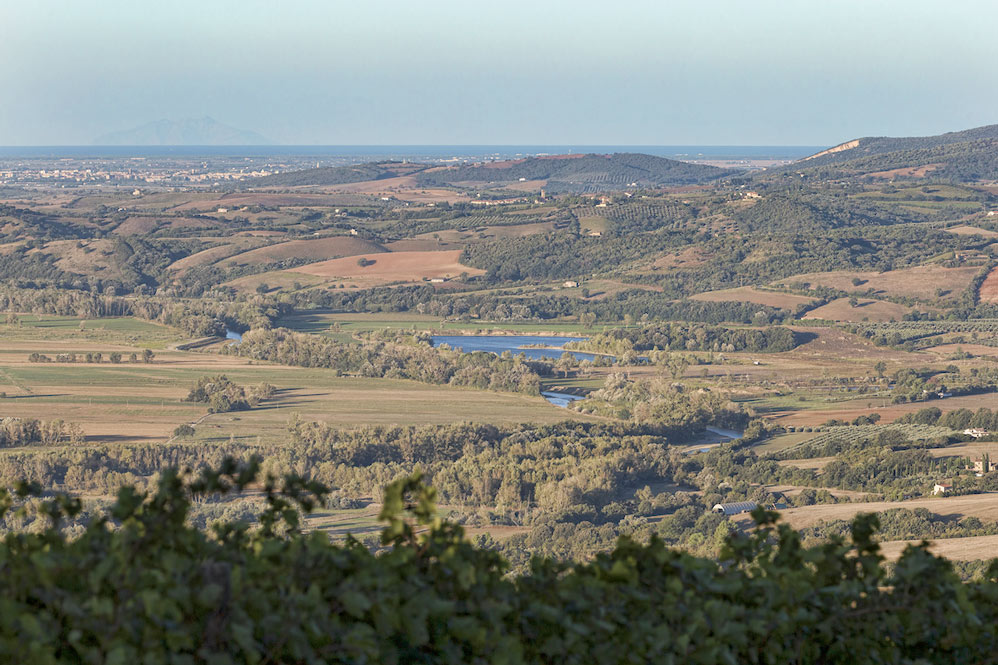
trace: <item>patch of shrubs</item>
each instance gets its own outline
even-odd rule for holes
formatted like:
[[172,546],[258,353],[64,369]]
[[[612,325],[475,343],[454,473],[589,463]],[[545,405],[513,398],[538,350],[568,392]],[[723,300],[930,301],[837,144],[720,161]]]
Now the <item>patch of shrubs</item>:
[[264,400],[272,397],[276,389],[271,385],[265,383],[249,388],[236,384],[224,375],[201,376],[183,401],[208,404],[209,413],[218,413],[248,410]]

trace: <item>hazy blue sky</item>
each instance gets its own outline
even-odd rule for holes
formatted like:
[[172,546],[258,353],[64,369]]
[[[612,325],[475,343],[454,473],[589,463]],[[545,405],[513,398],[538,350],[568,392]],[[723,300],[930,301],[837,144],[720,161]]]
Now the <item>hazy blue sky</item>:
[[0,0],[0,145],[87,144],[100,134],[160,119],[207,115],[236,127],[257,131],[282,144],[832,144],[855,136],[931,134],[998,122],[998,1],[790,0],[591,1],[365,0],[232,0]]

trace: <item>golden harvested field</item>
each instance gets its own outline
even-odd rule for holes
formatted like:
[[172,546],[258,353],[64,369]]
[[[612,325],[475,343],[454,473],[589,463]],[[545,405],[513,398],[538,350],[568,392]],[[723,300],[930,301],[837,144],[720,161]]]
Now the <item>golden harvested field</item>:
[[863,501],[869,493],[835,488],[819,487],[807,487],[788,485],[773,485],[766,488],[771,492],[779,492],[789,497],[793,497],[798,495],[806,489],[812,489],[816,491],[826,491],[833,496],[842,499],[847,499],[851,501]]
[[901,320],[904,315],[913,309],[897,303],[865,299],[859,299],[856,307],[850,306],[848,298],[839,298],[808,312],[802,319],[820,319],[836,321],[853,322],[869,321],[874,322],[882,322],[894,320]]
[[[456,277],[465,272],[471,275],[482,275],[485,271],[462,265],[459,261],[461,250],[448,250],[444,251],[423,251],[368,254],[363,256],[339,258],[307,265],[292,269],[287,272],[311,275],[333,280],[344,280],[364,287],[399,282],[411,282],[420,281],[424,279]],[[362,258],[374,263],[363,267],[359,263]]]
[[692,268],[703,264],[708,259],[698,247],[692,247],[680,251],[667,254],[655,260],[652,264],[652,270],[663,270],[683,268]]
[[[937,289],[944,289],[954,296],[968,287],[980,268],[971,266],[955,268],[947,268],[937,265],[926,265],[880,273],[843,271],[803,274],[779,281],[787,284],[801,282],[838,289],[848,292],[864,292],[870,288],[879,294],[911,297],[928,300],[935,300]],[[861,284],[855,287],[851,281],[855,278],[862,280]]]
[[415,176],[407,175],[387,178],[332,185],[328,186],[331,189],[354,193],[377,194],[394,192],[400,189],[412,189],[417,185]]
[[984,229],[968,225],[961,225],[961,226],[944,229],[948,232],[959,235],[976,235],[986,237],[993,237],[998,238],[998,232]]
[[332,185],[323,188],[327,191],[392,197],[401,200],[417,202],[452,202],[467,201],[469,197],[452,189],[434,188],[425,188],[418,185],[415,177],[410,175],[382,179]]
[[111,277],[120,278],[120,274],[112,268],[110,259],[114,251],[114,241],[109,239],[92,239],[83,241],[73,240],[59,240],[50,242],[46,244],[44,251],[57,257],[55,264],[61,270],[82,274],[98,274],[104,277]]
[[998,459],[998,442],[990,441],[978,441],[974,440],[944,447],[945,448],[933,448],[926,450],[930,455],[937,458],[948,457],[966,457],[970,458],[979,457],[984,453],[988,453],[992,459]]
[[212,264],[237,253],[259,246],[262,241],[252,237],[242,236],[242,237],[226,239],[225,244],[203,250],[178,260],[170,265],[168,269],[182,273],[193,267]]
[[492,240],[498,237],[522,237],[550,231],[554,228],[554,222],[535,222],[525,224],[477,227],[464,229],[450,229],[420,234],[410,239],[401,240],[385,245],[392,251],[429,251],[455,246],[459,247],[464,245]]
[[[564,295],[576,295],[581,297],[581,288],[588,288],[590,292],[590,299],[595,300],[602,300],[623,291],[634,290],[638,290],[650,292],[663,292],[663,287],[655,285],[627,283],[615,280],[602,279],[584,281],[580,287],[563,289]],[[556,286],[561,287],[562,282],[557,282]]]
[[[472,421],[498,423],[528,422],[549,423],[590,418],[555,406],[540,397],[427,384],[404,380],[336,376],[332,370],[301,368],[255,362],[239,357],[176,351],[158,351],[153,363],[109,363],[106,356],[113,349],[130,350],[120,345],[52,341],[41,343],[17,342],[17,348],[0,351],[0,388],[8,397],[0,399],[3,415],[48,420],[57,417],[69,423],[79,423],[90,442],[126,442],[165,441],[178,424],[197,421],[198,439],[225,440],[230,436],[276,443],[286,440],[286,423],[294,412],[309,420],[320,420],[344,427],[378,424],[428,424]],[[278,388],[274,398],[249,411],[207,415],[206,405],[181,401],[199,376],[224,374],[240,385],[251,386],[266,382]],[[50,354],[99,348],[104,352],[104,363],[28,363],[27,354],[38,347]]]
[[998,356],[998,347],[987,346],[980,344],[959,344],[954,343],[950,344],[945,344],[928,348],[927,350],[937,353],[943,356],[948,356],[961,351],[977,356]]
[[541,188],[546,187],[548,181],[545,179],[539,179],[535,180],[531,180],[512,182],[505,187],[510,190],[526,192],[538,192]]
[[727,301],[746,302],[767,306],[793,310],[797,305],[810,303],[815,300],[809,297],[783,293],[760,290],[752,287],[740,287],[702,293],[693,296],[689,299],[710,302],[723,302]]
[[[463,235],[471,235],[475,238],[479,238],[479,234],[484,236],[483,240],[501,237],[524,237],[553,230],[554,226],[554,222],[535,222],[524,224],[495,226],[479,227],[478,230],[465,232]],[[425,237],[425,234],[417,237]]]
[[296,282],[300,286],[315,286],[324,284],[327,280],[318,276],[292,272],[285,270],[275,270],[266,272],[254,274],[230,280],[223,284],[230,286],[240,291],[251,291],[256,289],[261,285],[266,285],[268,291],[276,289],[294,289]]
[[792,351],[775,355],[788,358],[805,359],[820,367],[837,367],[842,369],[851,364],[861,365],[867,372],[871,363],[880,360],[904,364],[916,362],[925,362],[936,358],[929,354],[910,353],[877,346],[862,337],[834,328],[798,326],[788,326],[796,332],[808,335],[809,339]]
[[115,233],[121,235],[142,235],[150,233],[154,231],[161,225],[166,225],[170,224],[164,220],[159,220],[154,217],[129,217],[115,228]]
[[833,455],[828,457],[823,457],[795,460],[785,460],[777,462],[781,466],[788,466],[803,469],[820,470],[827,464],[836,459]]
[[888,424],[905,414],[915,412],[928,406],[937,407],[945,413],[956,409],[965,408],[975,411],[983,407],[994,408],[998,400],[994,394],[982,394],[948,398],[929,402],[918,402],[906,404],[890,404],[887,399],[875,397],[858,397],[844,404],[830,404],[826,407],[805,410],[780,412],[775,410],[769,414],[780,424],[786,426],[817,426],[832,419],[851,420],[860,415],[875,413],[881,415],[881,424]]
[[[962,517],[973,516],[987,522],[998,522],[998,493],[917,499],[899,502],[864,502],[833,504],[823,504],[780,510],[780,521],[798,529],[815,525],[822,521],[850,520],[858,514],[878,512],[900,508],[912,509],[925,508],[931,512],[945,517],[949,516]],[[752,520],[747,514],[738,521]]]
[[376,243],[361,238],[350,236],[336,236],[304,240],[295,240],[262,247],[231,256],[219,262],[220,266],[256,264],[265,264],[293,258],[326,259],[384,252],[384,248]]
[[[953,560],[967,561],[988,560],[998,557],[998,535],[940,539],[932,541],[929,549],[933,554]],[[886,541],[880,543],[882,553],[887,559],[892,561],[897,560],[908,545],[917,545],[922,541]]]
[[391,252],[411,252],[434,251],[442,251],[446,249],[450,249],[463,246],[460,244],[427,237],[428,238],[416,238],[399,240],[384,244],[384,247]]
[[990,272],[980,288],[979,292],[980,300],[986,303],[998,303],[998,267]]
[[220,207],[227,208],[231,210],[246,206],[258,205],[283,207],[290,206],[326,206],[337,205],[338,200],[334,197],[313,193],[284,193],[280,194],[255,192],[234,193],[203,200],[190,201],[176,206],[172,210],[215,210]]

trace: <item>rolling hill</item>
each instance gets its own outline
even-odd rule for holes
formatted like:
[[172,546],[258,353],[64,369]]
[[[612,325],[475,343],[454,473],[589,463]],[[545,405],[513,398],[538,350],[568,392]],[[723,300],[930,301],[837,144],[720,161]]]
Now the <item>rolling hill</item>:
[[815,166],[852,160],[873,155],[903,151],[926,150],[949,145],[967,143],[981,140],[998,139],[998,124],[926,137],[867,137],[851,140],[800,160],[797,165],[806,164]]
[[799,172],[820,178],[832,178],[863,175],[887,179],[916,179],[928,177],[959,182],[970,182],[998,178],[998,125],[989,125],[966,130],[925,137],[867,137],[851,140],[801,160],[781,169],[774,169],[775,173]]
[[455,167],[424,172],[417,177],[423,185],[443,185],[459,183],[511,184],[520,181],[546,181],[546,188],[553,192],[572,191],[576,192],[619,190],[631,185],[644,187],[692,185],[715,181],[731,173],[727,169],[684,162],[638,153],[617,153],[608,155],[590,154],[534,157],[518,160]]
[[285,172],[263,177],[244,180],[243,185],[253,187],[327,186],[381,180],[408,175],[426,169],[428,165],[397,162],[374,162],[349,166],[325,167]]

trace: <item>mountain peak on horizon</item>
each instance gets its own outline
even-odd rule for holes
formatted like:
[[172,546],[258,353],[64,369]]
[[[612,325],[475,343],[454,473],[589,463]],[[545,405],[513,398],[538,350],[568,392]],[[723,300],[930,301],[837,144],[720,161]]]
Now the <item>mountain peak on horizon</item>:
[[94,145],[133,145],[137,146],[200,145],[208,146],[229,145],[273,145],[272,141],[256,132],[238,129],[217,121],[208,116],[183,118],[178,120],[162,119],[124,130],[119,130],[101,135],[94,140]]

